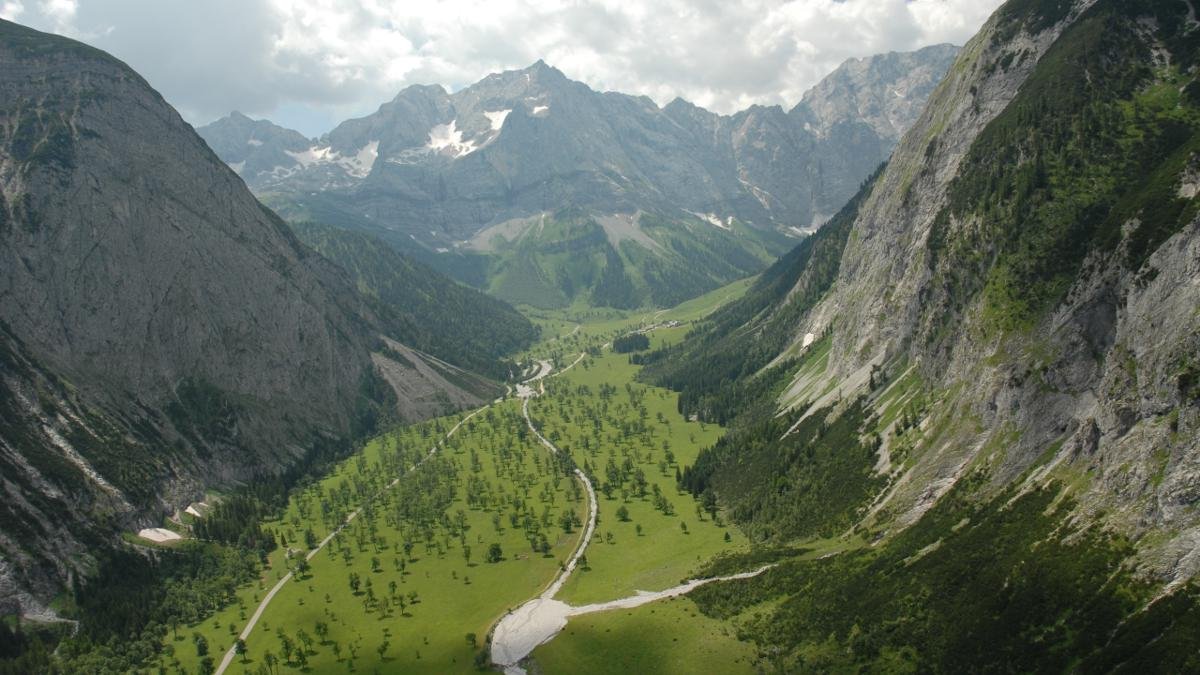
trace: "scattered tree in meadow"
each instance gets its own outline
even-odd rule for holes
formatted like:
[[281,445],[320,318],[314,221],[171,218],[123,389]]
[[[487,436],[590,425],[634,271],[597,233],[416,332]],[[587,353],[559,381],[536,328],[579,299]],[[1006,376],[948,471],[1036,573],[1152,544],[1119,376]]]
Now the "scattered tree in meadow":
[[503,554],[501,546],[499,543],[492,543],[489,547],[485,560],[489,563],[499,563],[503,558]]
[[297,632],[297,641],[303,645],[303,651],[307,652],[311,650],[312,638],[304,629],[299,629]]

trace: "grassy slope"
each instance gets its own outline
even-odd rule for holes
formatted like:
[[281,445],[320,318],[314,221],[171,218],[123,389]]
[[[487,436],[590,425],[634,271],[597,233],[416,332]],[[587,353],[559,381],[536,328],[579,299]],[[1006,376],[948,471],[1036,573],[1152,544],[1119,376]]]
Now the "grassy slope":
[[508,373],[503,359],[515,352],[528,348],[537,337],[536,331],[526,318],[503,302],[455,282],[424,264],[394,250],[383,241],[372,236],[317,223],[292,223],[292,229],[303,242],[344,269],[399,341],[462,367],[501,379]]
[[[1150,596],[1146,584],[1122,564],[1133,551],[1127,541],[1086,525],[1072,510],[1069,480],[1088,480],[1062,468],[1032,491],[986,497],[987,465],[979,463],[916,524],[877,546],[821,560],[792,561],[755,580],[702,588],[692,596],[711,617],[730,617],[764,601],[777,601],[779,609],[745,630],[784,672],[886,672],[1060,671],[1077,669],[1082,659],[1107,666],[1083,668],[1084,672],[1106,672],[1127,655],[1152,653],[1139,667],[1157,672],[1182,672],[1195,662],[1194,634],[1170,625],[1195,625],[1194,588],[1155,605],[1178,604],[1152,620],[1135,613]],[[1193,217],[1196,204],[1177,198],[1178,175],[1196,147],[1195,82],[1190,72],[1198,32],[1182,30],[1186,4],[1100,1],[1045,56],[1015,102],[976,142],[951,190],[951,205],[935,228],[936,284],[946,307],[961,308],[982,297],[989,326],[1005,330],[1025,328],[1054,307],[1090,252],[1110,250],[1122,225],[1130,224],[1122,265],[1137,271],[1147,252]],[[802,465],[807,448],[780,442],[775,429],[763,424],[761,433],[730,439],[722,484],[745,484],[741,525],[785,532],[793,523],[844,525],[845,510],[779,497],[799,484],[793,477],[755,493],[780,475],[778,458],[787,458],[806,477],[835,466],[817,447],[816,465]],[[955,443],[954,431],[977,423],[969,412],[950,408],[954,389],[927,391],[918,377],[895,368],[895,390],[870,402],[879,419],[863,418],[859,443],[870,441],[890,424],[892,462],[905,467],[907,452]],[[757,371],[748,348],[719,334],[740,374],[704,354],[686,360],[674,383],[703,393],[738,391],[726,373],[744,377]],[[1141,35],[1156,22],[1170,49],[1172,66],[1152,68]],[[948,313],[931,318],[935,340],[962,334],[960,317]],[[1036,0],[1008,3],[1008,13],[1055,8],[1067,12],[1071,3]],[[1127,639],[1118,656],[1106,638],[1115,632],[1139,636],[1144,625],[1152,640]],[[755,317],[763,309],[749,302],[723,310],[722,315]],[[1127,22],[1137,12],[1156,13],[1155,21]],[[828,429],[812,430],[818,442],[836,430],[832,419]],[[860,509],[876,490],[860,490]],[[708,397],[732,408],[737,400]],[[730,336],[747,323],[738,316]]]
[[562,213],[540,222],[510,242],[497,238],[488,285],[490,293],[511,302],[560,311],[582,301],[598,306],[632,309],[647,306],[670,306],[763,269],[792,243],[777,234],[761,232],[737,223],[730,232],[699,221],[665,219],[644,215],[641,230],[659,244],[653,249],[629,239],[613,246],[602,227],[583,215]]

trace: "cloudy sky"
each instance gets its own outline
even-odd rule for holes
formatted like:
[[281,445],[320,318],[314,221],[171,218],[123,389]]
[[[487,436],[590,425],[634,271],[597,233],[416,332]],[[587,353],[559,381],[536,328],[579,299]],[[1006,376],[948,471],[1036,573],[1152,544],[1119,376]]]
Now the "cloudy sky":
[[619,0],[45,0],[0,0],[0,16],[43,30],[69,35],[111,52],[142,73],[190,122],[204,124],[235,109],[256,117],[266,117],[315,137],[343,119],[368,114],[406,85],[439,83],[454,91],[496,71],[525,67],[539,58],[597,89],[649,95],[663,105],[677,95],[715,111],[729,113],[753,103],[793,105],[805,90],[847,58],[944,42],[963,43],[978,29],[1001,0],[656,0],[652,2]]

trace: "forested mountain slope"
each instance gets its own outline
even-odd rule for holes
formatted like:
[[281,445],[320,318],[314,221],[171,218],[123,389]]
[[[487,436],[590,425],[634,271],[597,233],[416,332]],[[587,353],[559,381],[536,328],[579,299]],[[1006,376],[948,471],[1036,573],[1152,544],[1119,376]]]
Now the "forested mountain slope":
[[807,241],[762,279],[744,300],[718,313],[678,350],[650,355],[650,376],[684,391],[681,405],[704,418],[733,420],[731,432],[683,474],[686,488],[714,492],[750,534],[766,542],[822,539],[817,545],[847,552],[822,561],[786,563],[759,580],[697,592],[707,612],[731,616],[763,600],[787,598],[745,632],[776,651],[782,668],[880,667],[957,672],[984,669],[1105,671],[1121,665],[1173,671],[1195,669],[1195,576],[1200,569],[1200,370],[1200,220],[1195,199],[1200,145],[1200,84],[1195,80],[1200,30],[1188,2],[1010,0],[965,48],[883,171],[835,221],[847,227]]
[[0,586],[4,613],[37,610],[69,579],[83,580],[120,531],[153,524],[213,486],[232,487],[252,478],[270,479],[336,453],[383,418],[416,419],[478,402],[496,391],[495,384],[391,341],[384,303],[365,301],[342,270],[300,243],[281,219],[258,203],[242,182],[146,82],[121,62],[83,44],[0,21],[0,487]]
[[300,240],[345,270],[389,330],[390,335],[408,345],[459,366],[503,380],[509,376],[510,365],[503,358],[529,346],[537,335],[537,330],[530,321],[506,304],[475,290],[455,283],[426,265],[401,254],[372,236],[316,223],[302,222],[292,226]]

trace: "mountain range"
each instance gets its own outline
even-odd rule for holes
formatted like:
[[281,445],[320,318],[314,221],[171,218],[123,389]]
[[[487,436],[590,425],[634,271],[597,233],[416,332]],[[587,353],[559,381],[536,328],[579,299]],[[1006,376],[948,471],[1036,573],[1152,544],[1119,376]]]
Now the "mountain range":
[[[310,220],[374,233],[439,268],[509,301],[557,307],[583,296],[594,304],[617,306],[667,305],[760,270],[839,208],[867,174],[886,158],[954,57],[956,47],[940,45],[909,53],[893,53],[848,61],[808,92],[794,108],[756,106],[731,116],[716,115],[678,98],[662,108],[648,98],[593,90],[540,61],[524,70],[501,72],[451,94],[439,86],[411,86],[367,117],[345,121],[319,140],[236,113],[198,129],[216,153],[240,174],[257,194],[289,221]],[[573,253],[569,271],[559,254]]]

